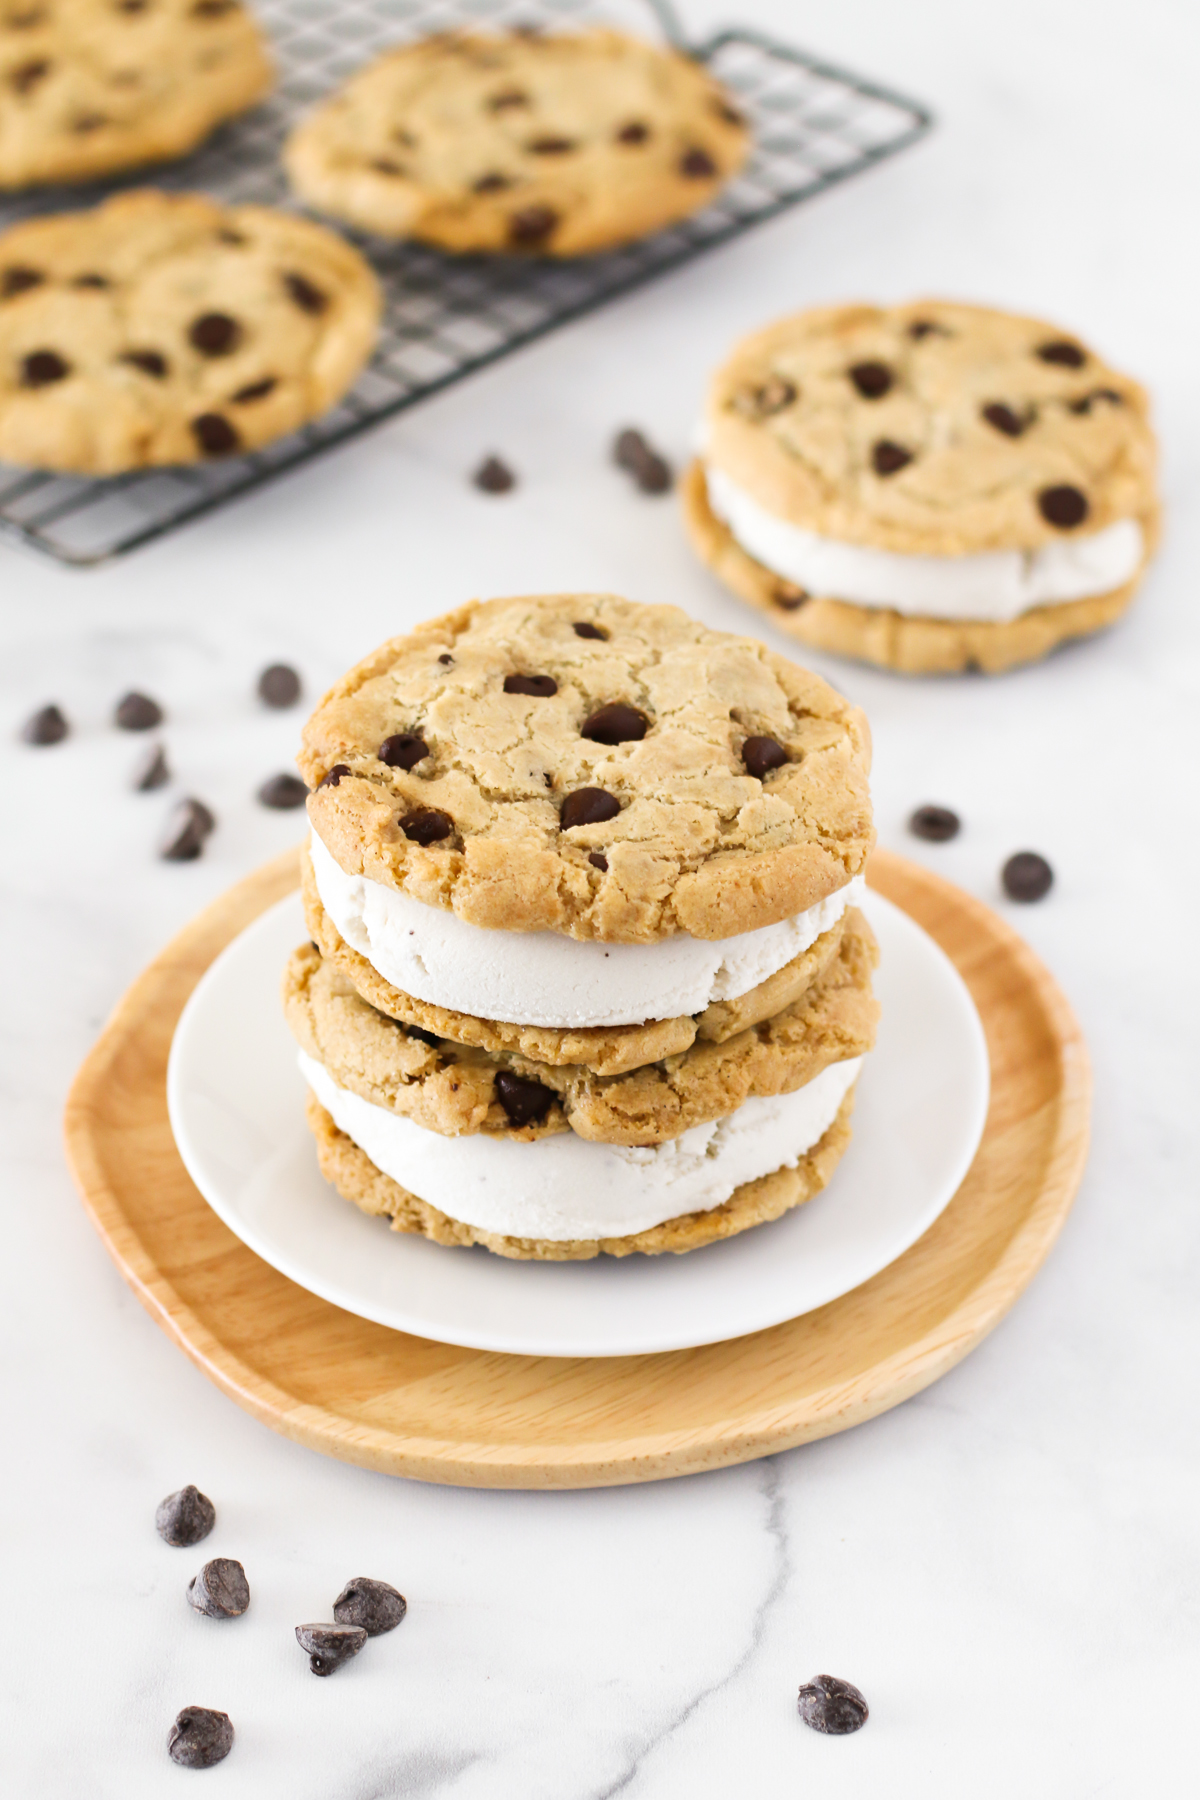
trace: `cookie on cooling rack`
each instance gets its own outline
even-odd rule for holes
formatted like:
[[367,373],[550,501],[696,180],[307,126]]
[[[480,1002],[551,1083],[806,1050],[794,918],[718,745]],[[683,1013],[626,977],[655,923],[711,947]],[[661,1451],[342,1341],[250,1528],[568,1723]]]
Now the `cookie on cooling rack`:
[[381,308],[377,283],[366,261],[338,236],[314,223],[263,207],[219,205],[205,198],[144,191],[120,196],[91,211],[57,215],[19,225],[0,236],[0,459],[17,465],[95,475],[229,455],[259,447],[325,412],[351,384],[373,347]]
[[445,34],[396,49],[361,71],[299,126],[286,147],[285,163],[297,191],[311,204],[362,228],[390,236],[415,237],[455,252],[510,252],[568,257],[597,251],[645,236],[704,207],[742,165],[750,149],[747,125],[727,92],[701,66],[674,50],[660,49],[616,32],[598,29],[571,34]]
[[771,613],[781,628],[815,646],[908,672],[999,671],[1040,658],[1058,644],[1108,626],[1128,607],[1154,548],[1159,528],[1155,445],[1144,391],[1071,335],[1042,321],[963,304],[929,300],[890,308],[850,305],[812,310],[784,320],[740,343],[712,381],[705,415],[704,448],[683,483],[689,533],[701,556],[737,594]]
[[251,13],[235,0],[11,0],[0,16],[0,188],[13,189],[39,183],[81,180],[186,154],[223,121],[251,107],[272,85],[273,73],[262,32]]

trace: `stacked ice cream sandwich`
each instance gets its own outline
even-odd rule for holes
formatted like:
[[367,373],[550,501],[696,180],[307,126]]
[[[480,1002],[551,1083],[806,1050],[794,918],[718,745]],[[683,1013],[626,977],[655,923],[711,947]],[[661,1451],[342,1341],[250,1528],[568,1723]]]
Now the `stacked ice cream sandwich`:
[[676,609],[586,593],[475,603],[383,645],[330,691],[306,726],[300,764],[312,790],[303,892],[311,943],[294,953],[285,974],[284,1003],[309,1088],[308,1115],[323,1172],[345,1199],[436,1241],[540,1260],[687,1250],[776,1218],[825,1187],[847,1145],[855,1076],[875,1037],[874,938],[855,902],[873,837],[868,789],[869,737],[864,717],[822,680],[751,639],[709,631]]

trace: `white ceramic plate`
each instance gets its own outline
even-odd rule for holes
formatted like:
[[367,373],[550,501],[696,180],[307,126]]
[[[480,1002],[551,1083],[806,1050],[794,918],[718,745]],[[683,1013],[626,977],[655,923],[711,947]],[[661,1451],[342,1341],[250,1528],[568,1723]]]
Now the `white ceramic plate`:
[[852,1143],[825,1192],[781,1220],[689,1254],[545,1264],[505,1260],[479,1248],[448,1248],[398,1233],[342,1200],[320,1175],[303,1113],[304,1087],[280,1006],[280,975],[289,952],[307,937],[298,896],[278,903],[231,943],[198,983],[178,1023],[168,1066],[168,1100],[172,1126],[186,1169],[212,1208],[253,1251],[295,1282],[348,1311],[425,1338],[501,1352],[555,1356],[615,1356],[669,1351],[739,1337],[819,1307],[862,1283],[903,1253],[937,1219],[963,1179],[981,1138],[988,1105],[989,1072],[984,1033],[969,994],[949,959],[905,913],[872,893],[864,906],[882,949],[876,985],[883,1012],[879,1041],[858,1079]]

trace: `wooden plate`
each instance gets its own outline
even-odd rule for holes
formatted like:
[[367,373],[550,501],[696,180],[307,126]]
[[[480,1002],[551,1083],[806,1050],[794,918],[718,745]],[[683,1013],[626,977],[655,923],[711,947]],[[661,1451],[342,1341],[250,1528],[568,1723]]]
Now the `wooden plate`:
[[563,1488],[630,1483],[735,1464],[844,1429],[908,1399],[961,1360],[1004,1315],[1047,1256],[1075,1196],[1087,1152],[1090,1072],[1080,1029],[1057,985],[1021,940],[982,904],[911,863],[877,851],[869,881],[928,930],[959,968],[981,1014],[991,1056],[992,1090],[987,1126],[975,1162],[945,1213],[903,1257],[864,1285],[822,1309],[750,1337],[688,1351],[637,1358],[555,1359],[508,1356],[433,1343],[372,1324],[307,1293],[255,1256],[218,1219],[185,1174],[166,1115],[165,1074],[172,1032],[188,995],[211,961],[238,932],[298,883],[298,858],[290,852],[237,885],[184,930],[130,988],[75,1079],[66,1110],[66,1149],[83,1201],[114,1259],[152,1315],[209,1377],[254,1416],[293,1439],[351,1462],[424,1480],[468,1486]]

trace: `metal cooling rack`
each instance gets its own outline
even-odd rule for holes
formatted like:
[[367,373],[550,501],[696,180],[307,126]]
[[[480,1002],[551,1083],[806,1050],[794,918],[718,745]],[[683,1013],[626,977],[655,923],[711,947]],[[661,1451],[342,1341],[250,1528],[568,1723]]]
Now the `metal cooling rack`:
[[457,26],[568,25],[602,21],[670,40],[702,60],[737,96],[754,129],[754,151],[745,171],[704,211],[637,244],[573,262],[448,256],[423,246],[347,233],[371,260],[385,287],[385,315],[377,350],[353,389],[330,413],[293,434],[244,457],[94,480],[0,467],[0,534],[73,566],[93,566],[133,549],[296,466],[539,337],[908,146],[929,130],[932,115],[918,103],[750,30],[728,29],[699,45],[687,44],[665,0],[255,0],[273,43],[280,81],[269,101],[222,129],[188,159],[117,182],[39,191],[0,205],[0,228],[22,217],[94,204],[105,193],[147,182],[171,189],[198,189],[232,203],[292,204],[280,165],[280,146],[298,116],[388,44]]

